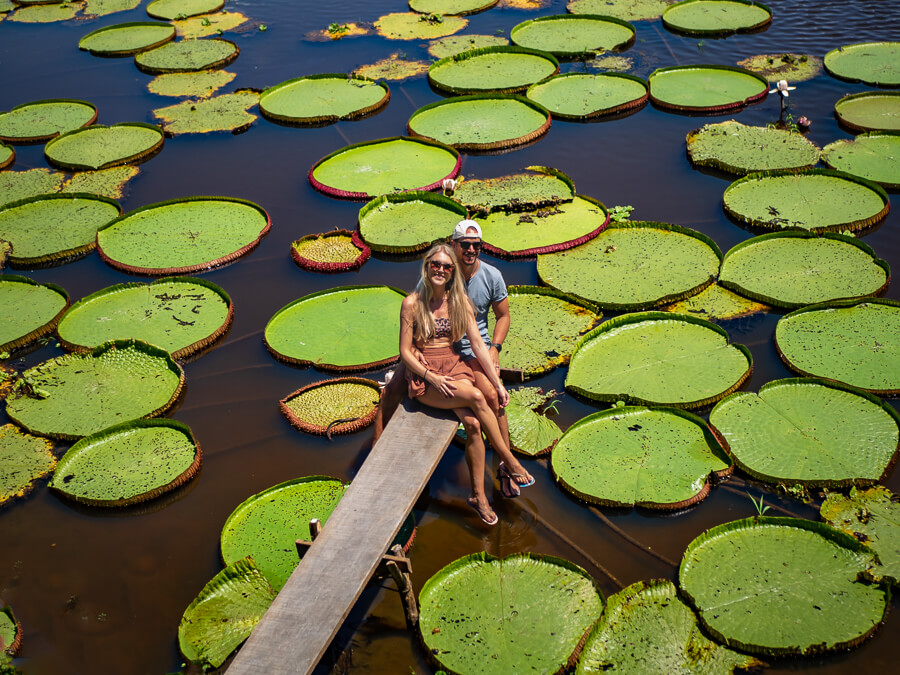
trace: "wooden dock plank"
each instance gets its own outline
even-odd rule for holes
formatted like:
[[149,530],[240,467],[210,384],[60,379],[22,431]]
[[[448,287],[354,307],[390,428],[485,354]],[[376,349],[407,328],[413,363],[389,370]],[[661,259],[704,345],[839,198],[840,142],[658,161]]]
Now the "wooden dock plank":
[[457,419],[453,414],[421,409],[407,400],[400,406],[318,536],[250,637],[227,670],[228,675],[282,675],[312,672],[365,587],[438,464],[457,428]]

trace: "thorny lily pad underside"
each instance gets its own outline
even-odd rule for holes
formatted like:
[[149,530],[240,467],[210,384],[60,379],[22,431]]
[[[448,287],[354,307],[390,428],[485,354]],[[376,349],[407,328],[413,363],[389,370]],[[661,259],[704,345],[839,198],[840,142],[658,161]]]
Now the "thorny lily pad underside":
[[308,433],[323,435],[349,434],[368,426],[374,420],[380,396],[379,383],[369,379],[347,377],[317,382],[295,391],[280,401],[279,405],[282,413],[293,426]]
[[335,230],[327,233],[313,233],[293,242],[291,246],[291,254],[294,261],[302,268],[317,272],[341,272],[359,269],[370,257],[372,251],[362,240],[358,232],[345,230]]

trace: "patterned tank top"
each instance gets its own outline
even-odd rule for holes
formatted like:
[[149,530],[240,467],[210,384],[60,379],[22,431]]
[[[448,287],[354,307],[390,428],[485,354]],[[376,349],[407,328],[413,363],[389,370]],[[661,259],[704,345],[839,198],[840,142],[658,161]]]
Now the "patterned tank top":
[[452,337],[451,324],[449,318],[436,317],[434,318],[435,330],[434,337],[435,339],[450,338]]

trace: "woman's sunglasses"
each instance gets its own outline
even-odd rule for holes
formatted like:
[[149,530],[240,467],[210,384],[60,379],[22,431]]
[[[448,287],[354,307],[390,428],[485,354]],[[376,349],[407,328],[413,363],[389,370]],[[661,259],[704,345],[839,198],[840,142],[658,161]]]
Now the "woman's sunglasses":
[[472,249],[476,252],[480,250],[482,246],[482,242],[472,242],[460,241],[457,242],[461,249],[466,250]]
[[432,270],[436,272],[444,270],[442,271],[449,273],[453,271],[454,267],[454,263],[442,263],[432,259],[429,263]]

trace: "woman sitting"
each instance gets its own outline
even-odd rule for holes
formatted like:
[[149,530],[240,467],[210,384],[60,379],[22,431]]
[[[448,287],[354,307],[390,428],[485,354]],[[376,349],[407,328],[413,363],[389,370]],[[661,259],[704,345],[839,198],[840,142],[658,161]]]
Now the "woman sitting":
[[[442,409],[452,409],[461,420],[474,412],[490,442],[501,458],[498,475],[503,493],[508,496],[518,496],[519,488],[532,485],[535,481],[510,451],[500,431],[496,417],[475,385],[475,379],[471,370],[453,349],[453,344],[465,334],[469,337],[473,350],[498,393],[501,407],[507,405],[509,397],[495,369],[476,325],[474,313],[457,270],[457,259],[451,247],[444,243],[432,247],[423,258],[421,276],[415,291],[404,299],[401,310],[400,335],[400,354],[406,367],[409,395],[427,405]],[[491,508],[484,490],[485,447],[480,435],[467,447],[466,458],[470,474],[472,496],[466,501],[486,524],[493,525],[499,520]],[[426,367],[417,357],[416,350],[422,353]]]

